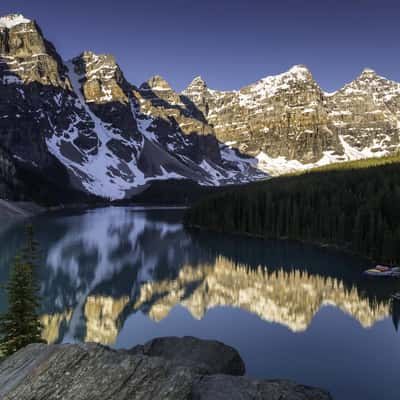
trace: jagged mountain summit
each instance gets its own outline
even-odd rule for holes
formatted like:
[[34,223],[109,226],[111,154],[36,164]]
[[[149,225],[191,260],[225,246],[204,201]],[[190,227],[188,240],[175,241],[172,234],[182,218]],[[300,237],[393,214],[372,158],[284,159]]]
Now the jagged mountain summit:
[[204,185],[220,185],[249,182],[266,176],[332,162],[386,154],[399,150],[400,84],[385,79],[366,69],[360,77],[333,94],[324,93],[305,66],[295,66],[285,73],[263,79],[238,91],[218,91],[209,89],[203,78],[197,77],[182,94],[175,92],[161,76],[155,76],[138,87],[127,81],[112,55],[97,55],[87,51],[67,62],[63,60],[35,22],[20,15],[11,15],[0,18],[0,146],[11,156],[16,169],[21,165],[58,182],[63,179],[74,189],[113,199],[128,197],[154,180],[175,178],[192,180]]
[[400,84],[381,77],[370,69],[365,69],[359,77],[335,93],[326,93],[318,86],[309,70],[305,66],[299,65],[291,68],[288,72],[275,76],[265,78],[238,91],[218,91],[209,89],[201,78],[196,78],[183,93],[203,111],[208,122],[214,127],[217,138],[231,146],[238,148],[241,152],[254,156],[259,160],[258,167],[272,174],[304,169],[335,162],[385,155],[400,150],[399,126],[400,108]]

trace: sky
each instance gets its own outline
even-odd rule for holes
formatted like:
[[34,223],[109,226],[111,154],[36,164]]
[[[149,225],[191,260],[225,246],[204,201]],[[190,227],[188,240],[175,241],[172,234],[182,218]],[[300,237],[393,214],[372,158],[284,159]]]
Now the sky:
[[36,20],[41,27],[47,39],[54,43],[61,56],[67,60],[88,49],[96,53],[110,53],[115,56],[127,79],[137,86],[154,75],[161,75],[178,91],[183,90],[195,76],[201,75],[210,88],[222,90],[238,89],[263,77],[283,72],[296,64],[305,64],[325,91],[334,91],[358,76],[365,67],[373,68],[381,75],[400,82],[400,1],[389,0],[141,0],[0,0],[0,14],[19,13]]

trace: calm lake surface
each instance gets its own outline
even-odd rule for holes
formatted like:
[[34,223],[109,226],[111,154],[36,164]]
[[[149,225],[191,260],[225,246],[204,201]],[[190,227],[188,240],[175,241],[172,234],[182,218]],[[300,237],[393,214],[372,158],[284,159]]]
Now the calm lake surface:
[[[390,295],[400,288],[400,281],[371,281],[362,277],[361,271],[369,266],[365,261],[331,250],[285,241],[265,241],[243,237],[201,232],[186,232],[181,225],[182,210],[143,210],[131,208],[106,208],[94,210],[40,216],[32,220],[43,251],[43,265],[40,271],[42,303],[41,317],[44,327],[44,336],[48,342],[68,342],[93,341],[119,348],[131,347],[157,336],[174,335],[178,336],[189,335],[222,341],[239,349],[247,367],[247,374],[252,377],[285,378],[328,389],[337,400],[364,399],[399,400],[400,348],[400,335],[397,329],[400,307],[390,302]],[[0,282],[6,282],[10,263],[23,237],[23,225],[17,224],[0,230]],[[3,292],[0,296],[0,312],[7,306]]]

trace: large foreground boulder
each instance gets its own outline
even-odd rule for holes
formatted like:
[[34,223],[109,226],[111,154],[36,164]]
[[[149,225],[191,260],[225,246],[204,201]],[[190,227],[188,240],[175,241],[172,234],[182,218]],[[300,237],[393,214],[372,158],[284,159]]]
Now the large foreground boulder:
[[[200,373],[194,362],[179,364],[180,357],[174,358],[167,352],[168,359],[163,357],[146,355],[137,348],[133,353],[113,350],[97,344],[77,344],[55,345],[33,344],[21,350],[12,356],[0,362],[0,400],[7,400],[163,400],[279,400],[332,400],[327,392],[285,381],[255,381],[242,377],[221,374],[213,375],[205,375]],[[174,347],[179,354],[183,354],[179,348],[179,341],[183,343],[183,348],[187,348],[189,340],[173,338]],[[222,344],[214,345],[221,348],[222,359],[233,350]],[[209,352],[210,342],[204,342],[205,355]],[[195,348],[200,347],[203,341],[194,340]],[[207,363],[202,359],[202,369]]]
[[202,374],[215,374],[244,375],[245,371],[245,365],[240,355],[237,350],[220,342],[211,340],[201,340],[197,338],[187,336],[182,338],[174,337],[163,337],[154,339],[148,342],[144,345],[137,346],[130,350],[130,354],[142,354],[153,357],[155,356],[176,362],[177,364],[195,369]]

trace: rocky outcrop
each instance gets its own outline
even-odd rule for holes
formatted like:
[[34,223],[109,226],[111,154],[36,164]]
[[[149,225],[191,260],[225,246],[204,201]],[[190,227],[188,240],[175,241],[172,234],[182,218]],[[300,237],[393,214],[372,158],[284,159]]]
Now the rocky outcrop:
[[[213,375],[200,374],[195,365],[179,364],[180,358],[171,361],[161,356],[151,356],[140,354],[131,354],[127,351],[115,351],[102,346],[93,344],[71,345],[54,345],[32,344],[0,363],[0,396],[3,400],[54,399],[73,400],[88,399],[99,400],[103,399],[118,400],[132,399],[171,400],[245,399],[276,400],[284,398],[294,400],[328,400],[332,397],[325,391],[285,381],[251,380],[247,378],[221,374]],[[195,346],[202,347],[208,354],[209,342],[199,341]],[[219,354],[217,350],[209,361],[218,362]],[[179,352],[179,339],[174,338],[174,349]],[[224,344],[219,344],[219,350],[225,355]]]
[[129,351],[132,354],[142,354],[153,357],[161,357],[187,367],[193,368],[204,374],[226,374],[238,376],[244,375],[245,371],[245,365],[238,352],[233,348],[217,341],[206,340],[202,340],[192,337],[185,337],[181,338],[173,337],[163,337],[154,339],[144,345],[137,346]]

